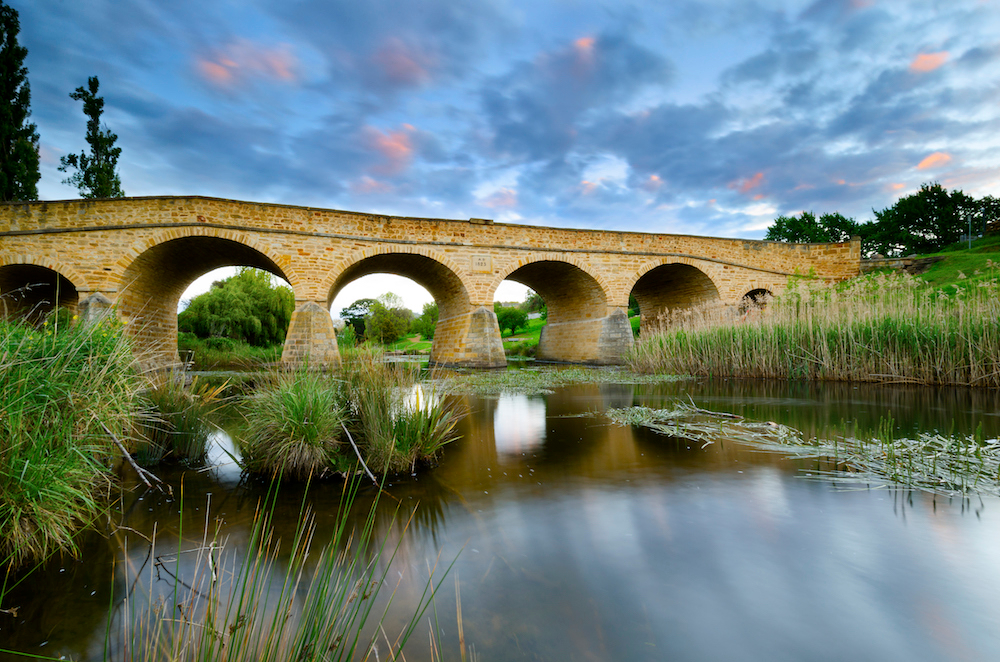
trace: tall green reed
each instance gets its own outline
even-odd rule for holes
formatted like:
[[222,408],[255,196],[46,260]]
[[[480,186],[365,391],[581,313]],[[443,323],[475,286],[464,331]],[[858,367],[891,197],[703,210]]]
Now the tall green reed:
[[734,377],[832,380],[1000,386],[1000,279],[996,275],[978,280],[968,288],[934,289],[913,276],[876,274],[860,277],[834,288],[801,279],[792,279],[787,290],[762,307],[741,315],[733,308],[718,306],[670,313],[644,331],[627,361],[638,372],[659,372]]
[[[250,538],[242,553],[223,538],[207,519],[201,545],[192,550],[179,550],[176,559],[157,557],[154,538],[148,557],[159,559],[160,567],[173,564],[173,593],[168,600],[153,595],[158,565],[149,563],[145,596],[128,592],[122,606],[118,636],[110,636],[105,658],[128,660],[177,660],[246,661],[401,659],[403,649],[437,592],[429,578],[403,629],[389,636],[383,625],[396,588],[379,612],[376,597],[392,585],[388,573],[401,543],[392,544],[388,534],[376,536],[376,500],[359,528],[353,528],[350,513],[359,486],[356,480],[344,484],[335,532],[317,551],[312,516],[303,503],[293,540],[283,542],[273,534],[275,482],[268,496],[259,503]],[[192,563],[179,564],[179,554],[190,551],[196,555]]]
[[211,419],[223,403],[221,395],[228,386],[228,382],[212,385],[198,382],[197,376],[188,387],[175,374],[167,374],[141,395],[146,408],[137,420],[136,458],[140,465],[148,466],[156,464],[168,458],[195,464],[204,462],[207,452],[209,438],[215,427]]

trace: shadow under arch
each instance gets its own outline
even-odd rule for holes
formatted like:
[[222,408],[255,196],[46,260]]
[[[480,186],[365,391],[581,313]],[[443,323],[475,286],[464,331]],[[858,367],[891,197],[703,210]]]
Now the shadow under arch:
[[177,309],[184,291],[197,278],[217,268],[246,266],[261,269],[288,281],[288,277],[272,258],[250,246],[231,239],[201,235],[192,235],[168,240],[153,245],[138,255],[128,266],[123,273],[117,302],[119,313],[129,326],[140,356],[155,364],[177,362]]
[[425,288],[436,301],[439,315],[434,335],[430,359],[431,363],[445,365],[467,365],[477,367],[495,367],[505,364],[496,318],[492,310],[484,310],[473,305],[469,290],[455,268],[443,258],[416,252],[394,252],[390,249],[383,252],[358,255],[333,278],[327,294],[327,309],[343,287],[358,278],[379,273],[390,274],[408,278]]
[[738,308],[740,314],[744,315],[752,310],[762,310],[773,297],[773,293],[769,290],[765,288],[756,288],[749,291],[741,297]]
[[32,263],[9,263],[0,265],[0,318],[11,320],[21,319],[33,324],[38,324],[58,308],[66,308],[75,314],[78,310],[79,296],[76,284],[56,269]]
[[504,278],[520,283],[534,290],[545,302],[547,310],[547,321],[540,338],[536,358],[542,360],[566,362],[605,363],[620,363],[632,340],[631,331],[623,332],[629,326],[626,314],[621,310],[610,313],[607,290],[600,281],[581,267],[570,262],[553,259],[540,259],[511,270]]
[[631,292],[639,306],[642,321],[640,329],[641,333],[645,332],[661,317],[673,311],[689,309],[721,301],[720,292],[712,278],[698,267],[685,263],[673,262],[654,266],[641,275],[636,281]]

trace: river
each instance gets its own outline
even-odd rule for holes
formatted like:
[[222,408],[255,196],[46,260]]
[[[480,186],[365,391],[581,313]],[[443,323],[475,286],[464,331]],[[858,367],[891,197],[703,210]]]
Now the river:
[[[1000,499],[950,497],[817,479],[820,463],[722,441],[704,446],[609,422],[601,413],[612,407],[665,407],[689,396],[698,406],[792,426],[809,435],[872,432],[882,416],[892,415],[901,436],[927,430],[968,434],[981,424],[987,437],[1000,435],[1000,394],[986,390],[702,380],[656,385],[591,384],[561,388],[548,395],[462,396],[461,438],[447,447],[436,469],[395,479],[380,499],[376,530],[399,548],[378,602],[379,608],[397,588],[384,628],[391,633],[402,626],[438,558],[436,609],[442,659],[459,659],[455,588],[460,595],[464,640],[481,660],[1000,660]],[[166,573],[152,573],[152,558],[178,549],[179,526],[184,549],[200,546],[205,528],[216,529],[227,550],[237,550],[250,536],[253,513],[265,486],[240,481],[238,468],[216,448],[213,470],[162,470],[161,475],[175,487],[172,497],[127,484],[122,507],[109,518],[126,529],[104,525],[81,537],[82,559],[55,558],[16,588],[2,607],[19,606],[17,618],[0,614],[0,647],[48,656],[97,661],[104,656],[106,632],[121,627],[124,596],[169,593]],[[276,507],[275,534],[290,541],[303,501],[316,513],[316,541],[329,538],[337,521],[340,484],[326,481],[309,488],[287,484]],[[406,647],[406,660],[430,660],[430,611]],[[363,513],[376,491],[365,487],[356,508]],[[151,553],[147,540],[156,527],[157,548]]]

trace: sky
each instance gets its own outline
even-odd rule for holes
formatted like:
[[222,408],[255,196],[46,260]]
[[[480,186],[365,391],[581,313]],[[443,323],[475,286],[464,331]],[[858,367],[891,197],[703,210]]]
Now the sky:
[[977,197],[1000,194],[1000,0],[532,0],[351,0],[7,0],[19,13],[32,94],[32,118],[41,136],[42,200],[78,198],[57,168],[60,156],[85,149],[85,116],[68,94],[96,74],[105,103],[104,123],[119,136],[121,180],[127,195],[199,195],[417,217],[471,218],[547,226],[759,238],[778,215],[837,212],[862,221],[932,181]]

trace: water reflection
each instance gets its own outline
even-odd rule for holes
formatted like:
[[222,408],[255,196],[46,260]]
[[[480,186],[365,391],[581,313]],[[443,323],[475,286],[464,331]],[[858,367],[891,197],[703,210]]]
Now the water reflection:
[[544,443],[546,434],[546,404],[540,397],[530,398],[525,395],[500,395],[497,400],[493,413],[493,421],[495,448],[498,456],[513,455],[523,455],[534,450]]
[[[888,412],[903,432],[939,430],[969,433],[982,423],[986,436],[1000,434],[1000,396],[994,392],[839,385],[720,381],[653,386],[581,385],[542,396],[465,397],[455,404],[470,412],[458,425],[462,438],[447,447],[435,471],[394,479],[383,496],[365,487],[350,516],[359,524],[377,497],[376,538],[399,550],[389,573],[398,580],[378,601],[377,613],[396,589],[385,627],[392,633],[404,623],[436,559],[457,563],[436,603],[445,657],[458,658],[453,581],[460,583],[466,642],[473,642],[482,659],[585,660],[736,659],[996,659],[1000,652],[1000,607],[994,597],[1000,589],[1000,500],[949,500],[898,491],[842,490],[831,484],[802,478],[822,465],[723,441],[705,446],[610,422],[599,414],[612,406],[666,406],[689,397],[699,406],[787,424],[817,435],[873,429]],[[155,528],[160,550],[193,549],[216,531],[233,554],[246,547],[255,511],[268,486],[253,481],[239,482],[221,449],[229,442],[220,435],[211,472],[178,469],[163,476],[174,486],[174,497],[138,490],[125,492],[119,525],[84,537],[86,563],[54,562],[14,593],[23,613],[14,628],[0,619],[5,646],[38,653],[100,659],[108,603],[120,604],[124,590],[149,570],[149,537]],[[316,541],[329,540],[341,516],[341,483],[285,484],[275,511],[275,537],[290,540],[304,504],[316,515]],[[430,659],[425,638],[414,638],[406,659]],[[162,592],[168,582],[142,579],[135,590]],[[287,564],[287,552],[280,553],[276,572]]]

